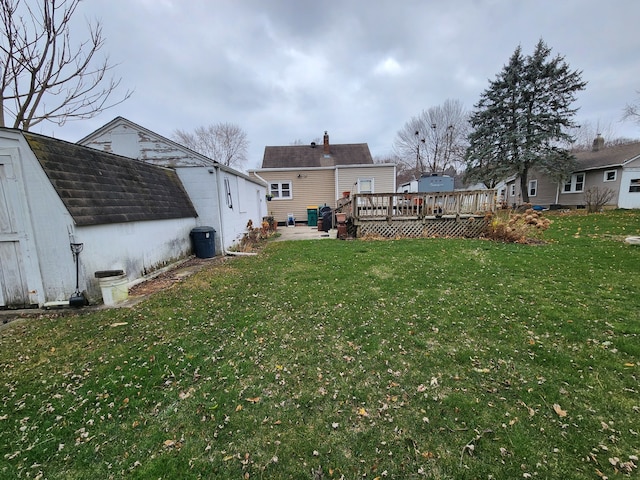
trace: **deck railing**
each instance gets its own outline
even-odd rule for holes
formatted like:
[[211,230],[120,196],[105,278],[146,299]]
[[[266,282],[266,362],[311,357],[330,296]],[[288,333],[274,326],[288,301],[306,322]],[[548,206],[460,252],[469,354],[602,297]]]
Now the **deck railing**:
[[355,221],[378,220],[404,220],[428,218],[440,218],[474,216],[482,216],[496,210],[496,196],[494,190],[477,190],[473,191],[417,193],[356,194],[349,200],[338,207],[337,212],[345,213]]

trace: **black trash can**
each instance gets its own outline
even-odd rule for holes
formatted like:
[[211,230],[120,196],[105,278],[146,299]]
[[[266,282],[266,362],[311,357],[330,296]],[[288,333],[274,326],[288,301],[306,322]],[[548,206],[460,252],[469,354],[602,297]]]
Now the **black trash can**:
[[325,205],[320,208],[320,217],[322,220],[322,231],[327,232],[332,228],[333,224],[333,213],[331,207]]
[[199,226],[201,227],[196,227],[191,230],[190,235],[192,240],[194,253],[197,258],[210,258],[215,256],[215,229],[208,226]]

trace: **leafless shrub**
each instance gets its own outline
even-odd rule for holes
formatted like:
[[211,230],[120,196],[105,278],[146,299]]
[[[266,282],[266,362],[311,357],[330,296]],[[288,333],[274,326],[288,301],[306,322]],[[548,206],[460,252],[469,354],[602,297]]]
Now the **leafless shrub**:
[[591,187],[585,190],[584,197],[588,213],[593,213],[603,210],[601,209],[611,201],[615,194],[615,191],[609,188]]

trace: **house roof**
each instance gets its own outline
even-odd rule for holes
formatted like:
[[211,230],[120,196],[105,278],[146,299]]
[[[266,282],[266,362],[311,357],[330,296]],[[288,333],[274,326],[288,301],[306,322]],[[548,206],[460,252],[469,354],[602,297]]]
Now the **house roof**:
[[78,226],[180,218],[197,217],[197,214],[175,171],[137,161],[124,157],[44,136],[26,132],[22,133],[57,193]]
[[[186,153],[193,161],[193,165],[187,166],[173,166],[170,168],[188,168],[191,166],[214,166],[226,172],[243,178],[248,181],[264,186],[263,182],[231,167],[222,164],[185,146],[135,123],[128,119],[121,116],[117,116],[112,120],[78,141],[77,143],[81,145],[86,145],[99,138],[103,135],[122,125],[128,127],[137,132],[146,138],[152,138],[176,150]],[[147,162],[154,160],[153,155],[142,158],[138,159]]]
[[584,151],[575,153],[575,157],[577,162],[578,168],[585,170],[621,166],[628,161],[640,156],[640,142],[631,143],[611,146],[600,149],[596,151]]
[[301,168],[330,167],[344,165],[366,165],[374,163],[368,146],[365,142],[358,144],[340,144],[330,145],[328,154],[325,153],[323,145],[267,146],[265,147],[262,168]]

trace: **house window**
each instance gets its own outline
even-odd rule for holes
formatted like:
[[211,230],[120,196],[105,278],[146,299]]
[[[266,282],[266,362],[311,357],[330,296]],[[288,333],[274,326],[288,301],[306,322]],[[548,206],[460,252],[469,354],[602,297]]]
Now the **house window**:
[[510,195],[511,197],[515,197],[515,194],[516,188],[515,184],[511,184],[513,185],[510,185]]
[[373,193],[374,187],[374,180],[371,178],[359,178],[358,181],[358,193]]
[[616,181],[617,175],[617,171],[615,170],[609,170],[604,172],[604,176],[603,181],[605,182],[609,182]]
[[585,173],[584,172],[578,173],[572,175],[565,183],[563,189],[563,193],[572,193],[583,192],[584,190]]
[[531,198],[531,196],[536,196],[537,192],[537,180],[530,180],[528,186],[528,194]]
[[225,176],[224,181],[226,200],[227,205],[229,208],[233,208],[232,194],[230,184],[229,178]]
[[285,181],[281,182],[276,182],[270,183],[270,189],[273,199],[278,200],[287,200],[292,199],[292,185],[290,181]]
[[640,193],[640,178],[638,179],[631,179],[630,183],[629,192],[632,193]]

